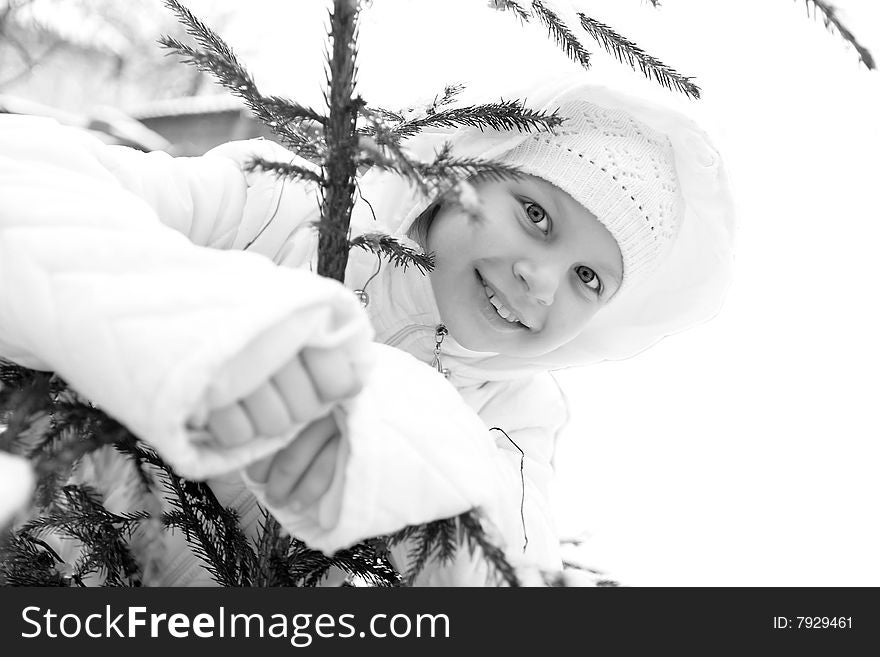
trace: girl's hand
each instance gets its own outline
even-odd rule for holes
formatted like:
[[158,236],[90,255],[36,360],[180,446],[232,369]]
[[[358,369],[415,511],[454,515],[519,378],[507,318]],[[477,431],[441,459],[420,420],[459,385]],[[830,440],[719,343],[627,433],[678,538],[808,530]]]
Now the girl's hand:
[[291,444],[273,455],[252,464],[246,468],[247,474],[253,481],[266,484],[265,493],[267,503],[273,506],[290,508],[293,512],[313,503],[329,490],[335,470],[338,452],[341,442],[341,435],[332,414],[313,422],[301,431]]
[[210,411],[207,421],[207,430],[221,446],[236,446],[252,440],[258,436],[274,436],[282,434],[294,425],[312,421],[329,406],[359,393],[362,388],[362,382],[342,350],[305,348],[275,373],[270,379],[251,394],[235,403]]

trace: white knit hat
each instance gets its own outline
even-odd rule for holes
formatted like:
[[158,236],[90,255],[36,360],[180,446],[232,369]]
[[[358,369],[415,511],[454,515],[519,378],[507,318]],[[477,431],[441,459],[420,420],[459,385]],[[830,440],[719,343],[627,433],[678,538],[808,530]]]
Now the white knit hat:
[[623,259],[623,278],[621,289],[628,287],[652,271],[678,232],[683,209],[671,143],[665,135],[635,120],[632,116],[618,109],[608,109],[581,99],[562,103],[558,112],[566,121],[552,133],[538,132],[498,158],[506,163],[515,165],[523,171],[548,181],[565,191],[597,217],[618,243]]

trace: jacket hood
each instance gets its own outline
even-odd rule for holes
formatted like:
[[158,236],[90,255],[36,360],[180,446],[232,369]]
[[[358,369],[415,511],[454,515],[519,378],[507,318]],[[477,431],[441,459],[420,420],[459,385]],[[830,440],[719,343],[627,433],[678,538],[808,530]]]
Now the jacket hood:
[[[543,88],[530,90],[524,105],[532,109],[554,112],[565,99],[579,98],[605,108],[623,111],[669,138],[684,207],[678,235],[651,276],[617,295],[609,304],[593,317],[580,334],[566,344],[542,356],[525,358],[512,355],[470,352],[451,340],[446,343],[458,366],[466,369],[468,374],[484,379],[504,379],[535,372],[627,358],[640,352],[667,336],[709,319],[718,313],[730,281],[733,255],[734,205],[726,172],[719,155],[706,133],[690,118],[678,110],[617,91],[567,78],[546,84]],[[414,222],[432,201],[396,174],[372,169],[359,182],[360,197],[351,220],[354,234],[380,230],[404,239]],[[429,160],[448,141],[455,156],[495,159],[529,137],[529,133],[465,128],[422,132],[403,144],[409,153],[418,159]],[[418,274],[409,277],[428,314],[437,311],[428,279]]]

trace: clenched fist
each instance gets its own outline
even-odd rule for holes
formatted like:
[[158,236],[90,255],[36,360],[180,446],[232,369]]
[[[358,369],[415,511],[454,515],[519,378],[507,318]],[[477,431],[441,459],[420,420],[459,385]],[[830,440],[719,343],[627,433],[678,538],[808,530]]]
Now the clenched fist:
[[254,463],[246,468],[247,475],[256,483],[265,483],[266,502],[270,505],[288,508],[295,511],[310,505],[321,497],[330,487],[335,472],[337,457],[341,442],[341,435],[332,414],[311,423],[299,433],[292,443],[275,454]]
[[259,436],[278,436],[296,425],[315,420],[335,403],[354,396],[362,389],[363,383],[343,350],[331,349],[304,348],[251,394],[235,403],[210,411],[207,420],[207,430],[220,445],[229,447],[243,444]]

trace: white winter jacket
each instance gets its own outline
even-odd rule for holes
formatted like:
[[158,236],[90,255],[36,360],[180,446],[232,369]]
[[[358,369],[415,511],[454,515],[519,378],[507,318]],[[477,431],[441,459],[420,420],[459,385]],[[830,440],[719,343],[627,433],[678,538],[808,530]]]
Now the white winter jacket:
[[[548,369],[636,353],[664,335],[716,313],[727,279],[730,256],[730,204],[719,160],[703,134],[684,118],[601,89],[586,89],[598,102],[617,103],[668,133],[674,146],[688,212],[679,242],[700,245],[670,256],[684,284],[672,291],[668,272],[662,279],[670,310],[650,288],[609,305],[608,317],[553,354],[527,361],[497,354],[469,352],[447,335],[440,344],[440,359],[448,380],[432,367],[440,319],[428,278],[412,268],[403,271],[355,248],[346,271],[346,288],[310,272],[318,239],[308,224],[319,217],[316,190],[305,184],[284,183],[265,173],[243,173],[243,165],[255,155],[290,162],[291,154],[268,140],[226,144],[199,158],[178,158],[109,146],[45,120],[0,116],[0,355],[26,366],[52,369],[150,444],[183,476],[211,479],[220,500],[240,507],[246,527],[255,528],[260,485],[244,490],[233,471],[282,447],[296,435],[264,436],[248,445],[220,451],[191,427],[201,425],[209,409],[245,396],[306,344],[348,349],[368,379],[359,397],[334,409],[344,438],[331,488],[312,507],[299,511],[269,508],[283,526],[314,548],[331,552],[372,536],[479,507],[491,533],[514,565],[555,571],[561,564],[549,504],[554,439],[567,418],[565,403]],[[374,171],[361,178],[352,232],[383,231],[401,238],[427,202],[392,174]],[[521,136],[464,132],[426,136],[411,148],[416,156],[428,157],[440,142],[451,139],[459,154],[492,156],[512,147]],[[484,562],[464,555],[450,566],[426,568],[419,584],[482,585],[488,582]],[[187,549],[170,549],[164,584],[209,584]],[[365,288],[370,300],[365,311],[350,290]],[[554,89],[544,102],[550,107],[566,90]]]
[[[479,507],[486,513],[496,539],[506,543],[514,563],[533,563],[550,570],[560,566],[547,502],[554,438],[567,413],[550,376],[484,382],[456,374],[454,341],[448,335],[441,350],[442,365],[451,372],[449,382],[431,367],[439,318],[427,276],[386,265],[366,288],[371,300],[365,313],[349,291],[308,271],[317,242],[307,222],[318,217],[314,189],[280,181],[264,173],[243,174],[239,164],[255,156],[290,159],[290,154],[269,141],[233,143],[201,158],[177,158],[112,147],[48,121],[5,116],[0,126],[0,195],[0,354],[23,365],[54,370],[157,449],[182,474],[193,477],[218,476],[277,449],[293,436],[270,436],[240,449],[218,450],[192,429],[211,407],[230,402],[262,382],[304,344],[339,345],[356,353],[370,378],[362,395],[336,411],[345,437],[331,490],[313,507],[298,513],[272,508],[282,525],[313,547],[330,553],[365,538]],[[186,549],[172,549],[163,584],[208,584],[209,580]],[[478,560],[463,559],[457,567],[426,571],[422,583],[481,584],[486,581]],[[258,513],[248,494],[225,477],[214,486],[223,501],[240,506],[246,525],[254,526]],[[350,288],[362,286],[379,265],[376,256],[355,249],[347,274]]]

